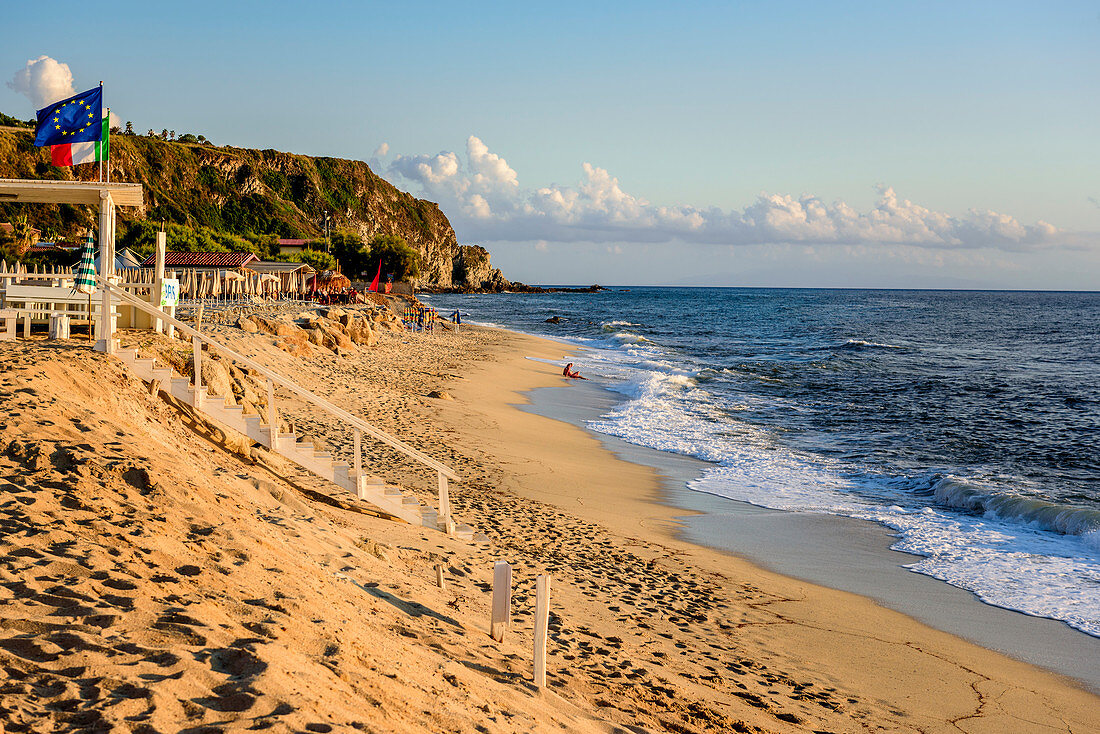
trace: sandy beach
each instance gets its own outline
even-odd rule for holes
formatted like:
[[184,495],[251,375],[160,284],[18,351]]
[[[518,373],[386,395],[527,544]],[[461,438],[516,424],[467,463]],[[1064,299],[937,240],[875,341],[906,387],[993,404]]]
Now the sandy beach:
[[[565,384],[553,361],[568,353],[562,344],[498,330],[472,328],[429,335],[380,331],[377,346],[290,354],[272,337],[220,323],[209,328],[214,336],[455,468],[465,479],[450,488],[455,517],[490,535],[489,544],[475,544],[382,518],[347,494],[168,406],[120,364],[77,341],[22,340],[0,344],[0,394],[4,399],[0,459],[0,731],[270,731],[935,732],[1100,731],[1100,700],[1068,679],[965,642],[861,597],[765,571],[737,557],[686,542],[654,469],[621,460],[577,426],[517,409],[531,389]],[[535,575],[549,572],[553,577],[547,690],[532,687],[531,660]],[[488,637],[492,564],[505,559],[514,566],[513,623],[500,644]],[[397,454],[367,443],[367,462],[381,475],[432,500],[435,479]],[[299,403],[287,399],[280,407],[297,431],[338,449],[352,440]],[[147,332],[123,332],[123,343],[161,354],[190,347]],[[436,585],[435,566],[445,566],[445,589]]]

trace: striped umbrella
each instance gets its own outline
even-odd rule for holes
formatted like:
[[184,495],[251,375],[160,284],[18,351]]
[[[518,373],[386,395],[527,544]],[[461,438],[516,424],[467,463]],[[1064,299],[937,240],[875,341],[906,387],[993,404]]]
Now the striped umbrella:
[[96,291],[95,281],[95,269],[93,245],[93,238],[91,232],[89,231],[79,264],[75,275],[74,292],[84,293],[90,295]]

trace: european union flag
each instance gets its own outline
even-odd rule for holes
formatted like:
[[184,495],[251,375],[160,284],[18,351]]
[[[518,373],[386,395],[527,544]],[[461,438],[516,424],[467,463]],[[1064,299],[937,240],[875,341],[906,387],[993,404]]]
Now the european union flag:
[[100,141],[102,133],[102,87],[97,87],[37,111],[37,121],[35,146],[44,146],[70,143]]

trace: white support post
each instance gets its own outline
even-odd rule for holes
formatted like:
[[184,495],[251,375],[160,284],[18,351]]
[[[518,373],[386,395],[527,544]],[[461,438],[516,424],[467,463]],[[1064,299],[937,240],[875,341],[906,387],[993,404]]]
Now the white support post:
[[[113,234],[113,215],[114,205],[109,191],[100,190],[99,236],[100,276],[107,282],[114,273]],[[114,319],[110,291],[102,287],[99,337],[95,349],[109,354],[114,352]]]
[[[166,234],[163,230],[156,233],[155,256],[155,270],[153,286],[150,298],[151,305],[159,308],[165,274],[166,244]],[[164,323],[158,317],[154,322],[153,327],[156,332],[162,333],[164,329]]]
[[442,564],[437,564],[435,568],[436,572],[436,582],[439,589],[444,590],[446,589],[445,581],[444,576],[444,568]]
[[354,471],[356,478],[357,483],[362,474],[361,432],[361,429],[354,429]]
[[[166,334],[169,338],[173,338],[175,334],[175,325],[170,323],[167,327]],[[176,306],[169,306],[167,313],[174,318],[176,314]],[[168,276],[174,279],[178,277],[177,273],[173,271]]]
[[546,659],[549,607],[550,585],[550,574],[539,574],[536,579],[536,604],[534,650],[534,685],[541,690],[546,687]]
[[449,522],[451,519],[451,509],[449,499],[448,481],[446,476],[441,472],[437,472],[438,480],[438,492],[439,520],[449,526]]
[[275,450],[277,443],[278,429],[278,419],[275,404],[275,393],[273,381],[269,379],[267,382],[267,417],[270,428],[271,444],[270,449]]
[[201,340],[197,337],[192,337],[194,378],[193,383],[195,394],[195,402],[194,407],[201,408],[201,390],[202,386],[201,369]]
[[493,587],[490,634],[491,638],[498,642],[503,641],[505,631],[510,625],[511,590],[512,584],[512,568],[507,562],[497,561],[494,566]]

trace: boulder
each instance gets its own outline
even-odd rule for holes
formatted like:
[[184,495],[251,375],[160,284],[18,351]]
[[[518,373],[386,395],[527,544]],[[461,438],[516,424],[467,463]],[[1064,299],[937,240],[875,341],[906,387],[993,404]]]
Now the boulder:
[[257,316],[255,321],[259,329],[264,332],[275,336],[282,337],[291,336],[302,330],[298,326],[290,322],[281,319],[273,320]]
[[257,324],[253,319],[246,317],[241,317],[237,323],[238,327],[247,333],[256,333],[260,330]]
[[297,333],[286,336],[281,339],[276,343],[278,347],[294,356],[303,358],[312,356],[312,351],[305,331],[299,329]]
[[428,393],[428,397],[437,399],[446,400],[454,400],[454,398],[446,392],[438,390],[434,390]]
[[[202,363],[202,377],[203,383],[213,395],[226,398],[226,405],[235,404],[235,398],[232,379],[230,375],[227,363],[219,359],[214,359],[205,354]],[[193,368],[191,372],[193,378]]]
[[346,316],[346,312],[340,308],[333,307],[328,309],[324,312],[324,316],[330,320],[334,321],[338,321],[341,317]]
[[378,339],[377,335],[371,327],[366,319],[361,319],[353,322],[347,327],[347,334],[352,341],[361,346],[374,346],[378,343]]

